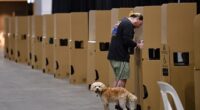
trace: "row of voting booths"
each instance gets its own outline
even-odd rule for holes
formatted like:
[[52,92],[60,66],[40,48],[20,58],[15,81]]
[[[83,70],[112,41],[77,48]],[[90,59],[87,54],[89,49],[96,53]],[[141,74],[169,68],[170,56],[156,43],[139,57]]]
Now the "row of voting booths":
[[[138,97],[138,105],[145,110],[163,110],[163,105],[161,99],[160,90],[156,81],[165,81],[172,85],[176,90],[186,110],[196,110],[200,109],[200,99],[198,93],[200,92],[199,85],[200,76],[199,75],[200,68],[199,67],[200,55],[199,57],[200,16],[196,14],[196,3],[181,3],[179,4],[171,3],[160,6],[149,6],[130,8],[115,8],[111,10],[92,10],[88,12],[76,12],[39,16],[35,16],[9,17],[5,19],[5,24],[6,26],[4,34],[5,38],[5,58],[21,63],[26,63],[34,69],[39,69],[45,73],[52,74],[56,78],[64,79],[68,78],[71,84],[80,84],[85,83],[89,85],[95,81],[100,81],[109,86],[114,86],[113,83],[115,79],[113,72],[107,57],[111,35],[111,31],[114,25],[124,17],[128,16],[130,11],[143,13],[144,19],[143,27],[135,30],[134,41],[144,40],[144,45],[143,49],[136,48],[134,55],[131,55],[130,62],[131,74],[126,86],[127,89]],[[174,106],[173,101],[170,102]]]

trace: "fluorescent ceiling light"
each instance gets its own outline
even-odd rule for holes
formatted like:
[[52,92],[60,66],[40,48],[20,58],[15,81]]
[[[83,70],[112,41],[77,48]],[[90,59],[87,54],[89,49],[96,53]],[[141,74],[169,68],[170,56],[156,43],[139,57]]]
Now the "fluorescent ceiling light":
[[27,0],[28,5],[30,3],[34,3],[35,0]]

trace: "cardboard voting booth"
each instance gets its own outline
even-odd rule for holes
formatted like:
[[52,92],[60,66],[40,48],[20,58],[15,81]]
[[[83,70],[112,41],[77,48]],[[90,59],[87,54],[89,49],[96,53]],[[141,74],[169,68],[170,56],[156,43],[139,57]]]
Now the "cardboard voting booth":
[[27,20],[28,18],[28,23],[27,36],[27,46],[28,49],[27,52],[28,50],[27,54],[28,52],[27,59],[27,63],[28,65],[32,65],[32,52],[33,54],[32,49],[32,42],[31,44],[32,38],[32,16],[26,16],[28,17]]
[[65,78],[69,77],[70,68],[69,63],[69,52],[70,46],[69,48],[70,32],[70,14],[68,13],[66,14],[55,14],[54,17],[54,68],[55,78]]
[[15,32],[16,34],[15,30],[16,32],[16,28],[15,25],[16,27],[15,23],[16,25],[15,18],[16,17],[9,17],[9,22],[10,20],[9,25],[9,36],[8,34],[9,38],[9,43],[10,41],[9,46],[10,50],[9,48],[10,52],[9,50],[9,55],[11,60],[15,61],[16,53],[17,53],[16,50],[16,39],[15,41],[16,37]]
[[42,45],[43,59],[43,65],[42,69],[43,67],[43,71],[45,74],[45,72],[50,74],[54,74],[54,16],[52,15],[44,15],[43,18],[43,41]]
[[86,12],[74,12],[70,13],[70,41],[71,39],[70,46],[70,54],[69,58],[70,64],[70,75],[69,79],[70,83],[75,84],[86,83],[87,67],[87,51],[88,33],[88,13]]
[[42,16],[33,16],[32,19],[33,20],[32,23],[33,21],[32,28],[33,33],[32,38],[33,36],[32,41],[32,45],[33,43],[32,47],[33,51],[32,56],[33,61],[32,64],[32,68],[37,69],[38,69],[42,70],[42,66],[43,62],[42,64],[43,59],[42,61],[43,56],[42,49],[43,31],[42,24],[43,26],[42,20]]
[[25,63],[23,64],[27,63],[28,51],[28,44],[27,40],[28,24],[28,17],[24,16],[22,17],[15,17],[17,18],[16,22],[17,34],[16,38],[17,44],[17,61],[20,63]]
[[[194,29],[193,27],[193,23],[185,21],[193,21],[195,17],[196,13],[196,4],[194,3],[182,3],[178,4],[174,3],[168,3],[170,4],[166,4],[162,5],[161,11],[162,15],[161,22],[161,26],[162,30],[161,39],[163,46],[162,48],[168,48],[168,54],[164,54],[164,55],[168,56],[170,56],[165,59],[164,58],[166,57],[161,57],[163,58],[161,66],[161,71],[162,79],[166,80],[169,83],[175,88],[180,98],[183,105],[186,110],[190,110],[195,109],[194,96],[194,69],[193,71],[194,65],[194,48],[193,33]],[[167,68],[165,61],[169,63]],[[163,52],[161,55],[163,56]]]
[[160,57],[161,37],[161,7],[159,6],[146,6],[142,7],[138,7],[134,8],[134,12],[138,12],[142,14],[144,18],[143,22],[143,26],[138,29],[135,29],[135,41],[137,42],[141,40],[144,40],[144,47],[141,49],[136,48],[134,55],[135,57],[134,61],[135,77],[136,79],[134,84],[136,84],[135,87],[135,92],[139,98],[138,102],[141,106],[142,109],[146,109],[159,110],[161,107],[162,102],[161,101],[160,91],[158,86],[156,82],[160,80],[160,66],[161,62]]
[[107,59],[107,54],[109,46],[109,44],[111,36],[110,32],[111,26],[110,28],[111,20],[111,14],[110,10],[91,10],[89,13],[89,36],[90,41],[96,41],[96,43],[94,44],[88,44],[90,45],[95,45],[95,52],[93,52],[94,51],[94,47],[92,46],[92,52],[94,54],[93,56],[94,58],[93,62],[95,66],[91,68],[93,68],[94,69],[89,71],[91,71],[88,76],[88,79],[90,79],[90,81],[88,80],[89,82],[100,81],[106,84],[107,85],[109,85],[109,67],[110,65],[108,60]]
[[87,56],[87,84],[90,85],[91,84],[98,79],[99,76],[98,75],[95,71],[95,51],[96,41],[88,41],[88,45],[87,49],[88,47]]
[[5,40],[4,51],[4,57],[8,59],[9,57],[9,36],[8,38],[9,30],[9,17],[6,17],[4,20],[4,29],[3,36]]

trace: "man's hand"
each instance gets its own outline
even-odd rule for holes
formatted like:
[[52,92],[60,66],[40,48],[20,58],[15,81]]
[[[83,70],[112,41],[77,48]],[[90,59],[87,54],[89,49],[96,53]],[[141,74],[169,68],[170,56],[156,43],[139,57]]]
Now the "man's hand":
[[143,40],[139,40],[137,43],[137,47],[141,49],[142,49],[144,45],[144,41]]

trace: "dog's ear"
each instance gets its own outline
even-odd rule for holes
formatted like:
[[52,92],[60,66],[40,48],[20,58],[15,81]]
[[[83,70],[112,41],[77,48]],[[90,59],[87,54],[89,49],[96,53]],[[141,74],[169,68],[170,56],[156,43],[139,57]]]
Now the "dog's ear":
[[101,83],[101,87],[104,89],[106,89],[107,88],[105,84]]
[[91,84],[88,85],[88,90],[91,90]]

